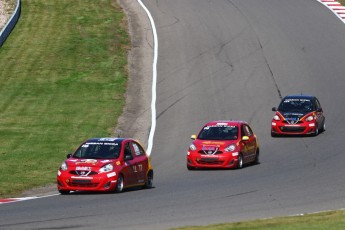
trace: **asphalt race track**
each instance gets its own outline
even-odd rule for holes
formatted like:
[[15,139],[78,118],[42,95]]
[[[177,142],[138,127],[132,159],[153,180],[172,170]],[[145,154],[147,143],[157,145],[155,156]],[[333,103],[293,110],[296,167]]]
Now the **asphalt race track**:
[[[345,163],[344,140],[345,126],[343,122],[345,90],[345,24],[324,6],[315,0],[188,0],[144,0],[145,4],[155,20],[159,42],[157,97],[157,124],[151,157],[155,171],[154,188],[149,190],[133,190],[118,194],[99,194],[79,193],[66,196],[61,195],[5,204],[0,205],[0,229],[160,229],[188,225],[199,225],[296,214],[326,210],[345,208]],[[185,158],[191,135],[197,133],[203,124],[214,119],[236,119],[248,121],[258,136],[261,147],[261,164],[237,170],[213,170],[187,171]],[[270,108],[279,104],[280,97],[291,93],[309,93],[318,97],[325,112],[327,130],[316,137],[292,138],[270,138],[270,124],[273,113]]]

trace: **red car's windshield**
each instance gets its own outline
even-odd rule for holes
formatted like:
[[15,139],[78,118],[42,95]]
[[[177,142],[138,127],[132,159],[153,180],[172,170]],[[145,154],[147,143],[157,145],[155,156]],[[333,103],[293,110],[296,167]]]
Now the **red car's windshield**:
[[236,140],[238,137],[238,127],[236,126],[205,126],[199,134],[198,137],[198,139],[205,140]]
[[96,159],[116,159],[119,157],[121,148],[121,144],[120,143],[108,142],[86,142],[79,147],[73,155],[73,157],[77,158]]

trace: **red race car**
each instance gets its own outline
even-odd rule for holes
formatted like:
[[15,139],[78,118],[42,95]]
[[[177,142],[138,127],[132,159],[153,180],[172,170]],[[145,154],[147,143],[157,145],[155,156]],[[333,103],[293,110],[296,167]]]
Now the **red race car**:
[[289,95],[283,98],[278,108],[274,107],[271,110],[276,112],[272,119],[271,128],[271,136],[274,137],[281,135],[312,135],[317,136],[321,132],[325,131],[325,119],[322,108],[319,101],[315,96],[307,95]]
[[193,141],[190,146],[187,153],[187,168],[190,170],[198,168],[242,168],[245,163],[259,163],[259,147],[256,135],[253,132],[249,125],[243,121],[234,121],[222,120],[220,121],[212,121],[204,125],[198,135],[192,135],[191,138]]
[[151,166],[150,161],[143,148],[137,141],[129,138],[94,138],[83,142],[73,154],[68,154],[67,159],[63,162],[58,171],[57,180],[57,185],[58,191],[62,194],[67,194],[71,191],[109,191],[122,192],[124,188],[128,187],[141,186],[145,188],[151,188],[153,181],[153,170]]

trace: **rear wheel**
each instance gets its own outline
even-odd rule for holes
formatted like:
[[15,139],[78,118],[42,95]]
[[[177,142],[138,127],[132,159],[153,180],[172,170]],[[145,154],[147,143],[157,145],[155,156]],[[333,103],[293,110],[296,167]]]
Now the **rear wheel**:
[[152,170],[148,172],[146,180],[144,187],[144,188],[148,189],[153,187],[153,172]]
[[242,154],[239,154],[238,158],[237,169],[241,169],[243,166],[243,158]]
[[254,162],[252,163],[257,164],[259,164],[259,156],[260,152],[259,154],[259,148],[257,148]]
[[115,192],[120,193],[123,191],[124,187],[124,183],[123,176],[120,174],[118,177],[115,189]]

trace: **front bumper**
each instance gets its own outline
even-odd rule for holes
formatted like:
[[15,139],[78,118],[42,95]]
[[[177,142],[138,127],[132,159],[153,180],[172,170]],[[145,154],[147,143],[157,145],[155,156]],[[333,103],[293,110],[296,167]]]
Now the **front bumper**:
[[238,153],[230,153],[219,155],[206,155],[195,153],[197,154],[190,153],[188,154],[187,155],[187,166],[191,167],[200,168],[236,168],[238,163]]
[[58,172],[57,181],[57,186],[59,190],[70,191],[78,191],[76,190],[85,191],[111,191],[115,189],[117,180],[117,173],[113,172],[105,173],[100,174],[91,176],[79,176],[73,175],[63,171],[59,170]]
[[271,128],[271,130],[272,134],[281,135],[307,135],[314,134],[317,127],[315,123],[310,122],[310,123],[305,122],[298,124],[288,124],[278,121],[272,121]]

